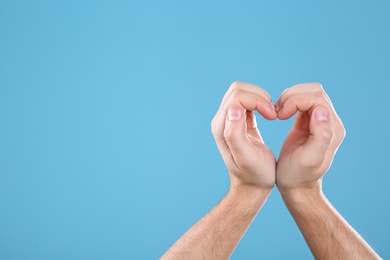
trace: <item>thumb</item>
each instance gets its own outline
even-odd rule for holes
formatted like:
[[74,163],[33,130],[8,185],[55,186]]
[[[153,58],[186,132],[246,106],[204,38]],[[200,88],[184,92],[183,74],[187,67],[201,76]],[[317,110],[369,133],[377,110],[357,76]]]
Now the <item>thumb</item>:
[[224,137],[229,148],[236,163],[239,158],[244,158],[251,153],[251,143],[248,138],[246,134],[246,127],[245,110],[241,107],[237,106],[233,106],[228,109],[225,125],[224,133]]
[[311,115],[310,122],[310,135],[308,139],[302,148],[302,154],[305,162],[307,162],[307,166],[320,167],[325,157],[327,151],[333,139],[333,132],[330,120],[330,116],[329,112],[327,108],[323,106],[317,106],[313,111]]

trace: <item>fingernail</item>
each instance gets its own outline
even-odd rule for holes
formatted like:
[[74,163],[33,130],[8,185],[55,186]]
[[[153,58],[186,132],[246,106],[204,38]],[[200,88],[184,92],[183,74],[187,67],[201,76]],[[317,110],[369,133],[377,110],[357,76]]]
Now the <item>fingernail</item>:
[[272,103],[270,103],[271,112],[272,111],[276,113],[276,109],[274,104]]
[[278,101],[275,105],[275,108],[276,112],[279,112],[280,108]]
[[280,115],[282,113],[283,109],[283,107],[278,107],[278,109],[277,113]]
[[231,108],[229,108],[228,113],[228,120],[231,121],[237,121],[241,119],[241,113],[240,109],[233,107]]
[[329,113],[327,109],[322,107],[318,108],[315,112],[315,118],[319,121],[328,121],[329,119]]

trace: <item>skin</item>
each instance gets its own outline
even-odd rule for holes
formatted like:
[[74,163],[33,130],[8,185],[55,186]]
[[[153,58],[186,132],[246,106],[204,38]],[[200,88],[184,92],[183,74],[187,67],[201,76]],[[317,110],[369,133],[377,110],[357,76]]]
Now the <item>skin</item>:
[[[331,165],[334,156],[345,136],[345,129],[330,100],[319,83],[300,84],[285,90],[275,105],[266,91],[252,84],[234,82],[225,95],[218,111],[212,121],[212,132],[219,150],[227,167],[230,179],[230,188],[226,195],[215,208],[214,208],[192,227],[163,255],[160,259],[228,259],[266,201],[273,187],[276,183],[286,205],[301,231],[315,259],[381,259],[338,212],[326,198],[322,191],[322,178]],[[296,114],[296,118],[291,130],[284,143],[277,163],[271,151],[264,143],[256,124],[254,111],[258,111],[260,115],[269,120],[279,119],[284,120]]]
[[253,85],[235,82],[225,95],[218,111],[212,121],[212,130],[216,143],[229,172],[230,182],[230,188],[226,195],[215,208],[207,214],[191,228],[163,255],[161,259],[228,259],[268,197],[275,183],[275,158],[269,148],[265,145],[258,129],[253,111],[257,111],[264,117],[271,120],[276,119],[276,113],[271,99],[267,92]]
[[279,119],[285,120],[297,113],[293,126],[284,143],[277,164],[277,186],[286,205],[303,235],[315,259],[381,259],[364,240],[348,223],[326,198],[322,191],[322,179],[330,166],[337,150],[344,139],[346,133],[343,125],[333,106],[331,101],[321,85],[317,83],[297,85],[284,91],[276,104]]

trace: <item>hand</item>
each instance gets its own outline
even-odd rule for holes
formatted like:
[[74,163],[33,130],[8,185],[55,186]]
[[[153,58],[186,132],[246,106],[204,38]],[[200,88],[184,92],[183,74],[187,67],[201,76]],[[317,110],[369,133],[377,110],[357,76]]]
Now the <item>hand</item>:
[[278,118],[282,120],[288,119],[297,113],[296,118],[282,148],[277,165],[277,185],[280,191],[318,187],[321,187],[322,176],[326,173],[332,162],[334,156],[345,136],[345,130],[341,121],[333,107],[332,103],[320,84],[316,83],[311,83],[307,84],[300,84],[285,90],[281,95],[275,106],[278,113]]
[[274,106],[270,97],[266,91],[254,85],[238,82],[234,82],[225,95],[218,111],[212,121],[212,132],[216,141],[219,150],[228,169],[231,182],[231,188],[239,190],[244,187],[253,187],[258,188],[271,189],[275,183],[275,158],[272,152],[264,143],[257,126],[254,111],[258,111],[263,117],[269,120],[275,120],[277,115]]

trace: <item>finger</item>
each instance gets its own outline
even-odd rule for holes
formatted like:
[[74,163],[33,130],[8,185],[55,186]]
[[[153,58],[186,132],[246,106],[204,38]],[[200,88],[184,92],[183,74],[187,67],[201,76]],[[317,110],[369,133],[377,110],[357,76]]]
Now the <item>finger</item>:
[[344,139],[346,135],[346,133],[345,129],[343,125],[337,123],[337,125],[336,126],[332,124],[333,133],[334,137],[330,146],[327,152],[327,154],[324,161],[325,163],[326,164],[331,165],[332,162],[335,155],[337,151]]
[[253,112],[247,111],[246,114],[246,118],[247,132],[252,138],[256,139],[262,143],[264,143],[260,133],[257,127],[257,124],[255,115]]
[[238,90],[242,90],[250,92],[252,92],[261,96],[272,104],[272,100],[269,94],[263,89],[255,85],[247,83],[236,81],[231,84],[231,85],[226,93],[223,98],[220,106],[215,116],[219,116],[222,112],[224,115],[226,110],[229,106],[226,101],[229,99],[234,92]]
[[[225,106],[239,106],[245,110],[250,111],[258,111],[261,115],[267,119],[272,120],[276,118],[276,113],[273,104],[262,97],[262,96],[255,93],[242,90],[235,90],[230,97],[226,102]],[[214,118],[212,122],[212,131],[214,136],[218,142],[223,140],[223,132],[225,127],[226,111],[229,107],[226,107],[226,110],[218,112]]]
[[283,91],[278,100],[275,104],[275,108],[277,112],[279,111],[282,106],[281,104],[285,103],[286,100],[290,97],[297,94],[304,93],[317,92],[321,92],[329,104],[335,117],[339,122],[338,123],[342,125],[343,125],[342,121],[335,110],[332,102],[328,95],[325,91],[320,83],[314,82],[312,83],[305,83],[296,85],[287,89]]
[[310,120],[310,134],[307,140],[303,146],[301,152],[302,152],[301,161],[303,167],[315,168],[319,168],[323,163],[326,157],[328,150],[332,143],[333,137],[333,132],[331,123],[329,110],[324,106],[316,106],[313,110]]
[[[243,107],[237,106],[232,106],[228,108],[228,112],[226,118],[224,133],[224,138],[228,146],[234,161],[237,167],[240,168],[245,167],[245,161],[249,160],[254,157],[253,150],[253,145],[246,134],[246,123],[244,111]],[[260,160],[262,158],[257,158]]]
[[[316,106],[321,105],[327,108],[333,112],[334,111],[322,92],[316,92],[302,93],[293,95],[288,98],[282,103],[280,103],[280,108],[278,112],[278,119],[284,120],[289,118],[294,115],[297,111],[302,112],[307,112],[311,113],[313,108]],[[331,118],[335,117],[335,114],[331,114]]]
[[[330,111],[331,122],[334,132],[334,141],[331,146],[331,150],[336,151],[343,140],[345,136],[345,131],[344,126],[340,118],[337,114],[330,100],[325,91],[321,90],[322,91],[306,92],[299,92],[314,89],[318,90],[322,88],[321,85],[318,86],[310,84],[300,84],[289,89],[284,92],[283,96],[289,98],[285,99],[283,97],[277,102],[281,102],[282,108],[280,108],[278,114],[278,118],[282,119],[286,119],[290,117],[296,112],[293,111],[308,112],[309,116],[310,116],[312,108],[313,108],[317,105],[323,105],[328,108],[329,113]],[[309,130],[309,120],[304,124],[299,119],[299,112],[294,123],[294,127],[303,130]],[[295,106],[296,107],[291,110],[291,106]]]
[[[288,136],[285,142],[292,143],[296,140],[297,135],[303,135],[302,139],[305,135],[306,132],[311,140],[312,136],[311,132],[313,128],[312,121],[314,111],[318,105],[326,107],[329,114],[329,121],[332,128],[333,137],[324,158],[320,156],[315,156],[315,153],[310,154],[310,149],[307,149],[307,155],[302,156],[307,163],[317,163],[314,159],[323,160],[323,164],[325,168],[321,170],[326,171],[332,161],[337,150],[345,137],[345,129],[340,119],[335,112],[333,108],[322,95],[321,92],[314,92],[310,93],[304,93],[292,96],[286,100],[283,109],[279,111],[278,117],[282,119],[288,118],[297,111],[299,111],[295,119],[292,130],[295,135]],[[292,104],[295,104],[293,109],[288,109]],[[291,112],[285,112],[289,110]],[[311,156],[314,156],[313,160]]]
[[232,92],[233,91],[238,89],[239,90],[244,90],[255,93],[262,96],[267,100],[272,103],[272,99],[268,92],[260,87],[253,84],[238,81],[234,81],[229,88],[228,93],[227,91],[226,96],[230,96]]
[[251,143],[261,148],[262,148],[262,147],[264,144],[263,140],[261,140],[257,138],[252,137],[251,135],[247,134],[247,136]]
[[325,97],[329,103],[329,104],[333,105],[329,97],[325,91],[324,90],[321,84],[319,83],[313,82],[315,83],[307,83],[299,84],[289,88],[285,89],[280,96],[276,103],[279,107],[279,104],[283,104],[287,98],[291,97],[290,96],[302,93],[309,92],[315,92],[320,91],[318,92],[323,92]]

